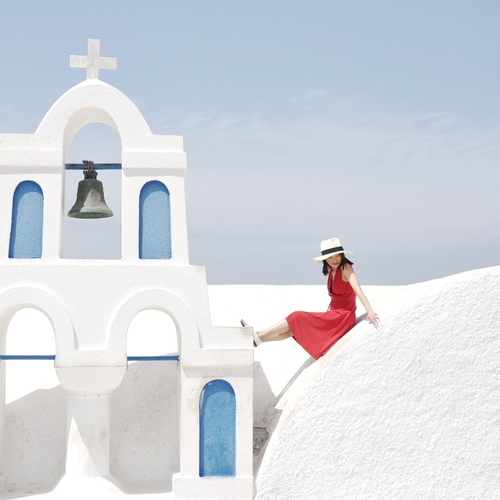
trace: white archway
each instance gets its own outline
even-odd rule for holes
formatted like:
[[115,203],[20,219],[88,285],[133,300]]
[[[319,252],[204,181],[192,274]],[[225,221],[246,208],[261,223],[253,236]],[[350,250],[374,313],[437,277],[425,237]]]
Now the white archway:
[[132,320],[129,325],[127,335],[127,357],[134,357],[138,356],[143,357],[154,356],[177,355],[179,352],[176,327],[174,322],[168,314],[162,311],[153,309],[140,311]]
[[[17,310],[13,315],[7,327],[3,365],[5,379],[5,405],[1,405],[5,413],[5,418],[2,428],[4,434],[2,451],[3,457],[2,471],[12,487],[28,484],[38,484],[43,490],[50,491],[60,479],[65,471],[63,467],[66,445],[66,394],[60,386],[54,366],[55,344],[54,330],[50,321],[46,314],[31,306]],[[20,455],[24,460],[17,460]]]

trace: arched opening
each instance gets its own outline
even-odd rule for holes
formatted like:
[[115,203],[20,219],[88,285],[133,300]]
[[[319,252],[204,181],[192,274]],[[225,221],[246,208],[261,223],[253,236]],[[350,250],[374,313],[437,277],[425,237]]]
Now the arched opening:
[[179,383],[178,362],[174,360],[160,359],[166,355],[176,355],[178,351],[176,326],[169,314],[156,310],[145,310],[138,313],[130,322],[127,335],[127,355],[138,360],[129,362],[128,369],[120,386],[115,391],[111,400],[111,471],[118,477],[126,478],[129,484],[144,487],[154,487],[155,491],[172,491],[173,475],[180,470],[179,416]]
[[144,357],[153,356],[173,355],[178,354],[178,347],[176,327],[171,317],[167,314],[158,310],[143,310],[134,317],[129,326],[127,336],[127,356],[140,356]]
[[171,228],[170,195],[167,187],[162,183],[158,181],[152,181],[145,184],[142,189],[140,194],[139,221],[139,259],[170,259],[172,255]]
[[[107,204],[113,212],[113,217],[101,219],[77,219],[68,217],[67,214],[74,204],[76,199],[78,183],[84,178],[82,170],[66,170],[65,175],[64,206],[64,229],[63,258],[86,259],[121,259],[122,211],[121,202],[122,182],[122,170],[98,170],[98,179],[103,183],[105,199]],[[95,163],[121,163],[121,141],[119,135],[110,126],[100,123],[92,123],[82,128],[75,136],[67,152],[65,163],[81,164],[85,160],[91,160]]]
[[44,199],[42,190],[36,182],[30,181],[24,181],[19,184],[16,189],[13,196],[12,217],[9,250],[9,258],[41,258],[42,254],[43,226],[43,211]]
[[3,455],[3,471],[6,485],[20,489],[37,485],[43,490],[50,491],[64,474],[64,465],[66,449],[66,396],[59,383],[54,366],[55,340],[53,328],[46,315],[34,308],[26,308],[18,311],[11,320],[7,328],[5,348],[1,362],[5,368],[5,425]]
[[200,399],[200,455],[199,473],[200,477],[209,476],[235,476],[236,472],[235,462],[236,458],[236,407],[235,394],[231,385],[223,380],[213,380],[204,386]]

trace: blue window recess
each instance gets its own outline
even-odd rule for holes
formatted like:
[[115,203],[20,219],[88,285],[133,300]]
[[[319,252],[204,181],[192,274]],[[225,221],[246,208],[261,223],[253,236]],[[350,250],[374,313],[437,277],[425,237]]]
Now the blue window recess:
[[199,473],[201,477],[208,476],[235,476],[236,446],[236,404],[234,390],[230,384],[222,380],[213,380],[204,386],[200,400],[200,468]]
[[162,183],[158,181],[152,181],[145,184],[142,189],[140,195],[139,236],[139,259],[170,259],[172,255],[171,230],[170,194],[166,186]]
[[42,254],[43,226],[43,220],[44,198],[42,190],[38,184],[32,181],[24,181],[19,184],[14,192],[12,214],[12,219],[9,249],[9,258],[41,258]]

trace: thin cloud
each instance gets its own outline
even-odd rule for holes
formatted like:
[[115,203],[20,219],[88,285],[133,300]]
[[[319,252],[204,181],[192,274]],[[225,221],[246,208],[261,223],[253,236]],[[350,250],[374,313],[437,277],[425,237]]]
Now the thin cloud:
[[[373,106],[359,98],[348,102],[328,92],[317,92],[296,99],[282,112],[273,116],[255,111],[245,116],[233,116],[227,112],[203,111],[203,120],[178,122],[179,132],[184,135],[188,157],[188,205],[191,235],[224,234],[266,238],[280,235],[284,240],[292,233],[305,239],[322,237],[326,234],[346,235],[358,244],[375,250],[390,249],[409,251],[418,243],[423,250],[464,243],[464,234],[473,235],[475,244],[498,244],[491,236],[491,227],[499,227],[500,201],[495,193],[500,177],[497,166],[500,158],[500,150],[497,139],[500,127],[494,123],[474,123],[442,114],[418,114],[402,109]],[[247,255],[247,259],[259,259],[254,255]]]
[[[500,126],[496,123],[476,123],[441,113],[418,114],[406,109],[373,105],[360,97],[348,100],[326,91],[316,91],[296,98],[272,113],[255,108],[251,113],[239,114],[226,110],[206,109],[186,111],[179,108],[158,108],[148,119],[154,133],[183,134],[188,159],[187,202],[192,262],[206,265],[213,282],[262,282],[275,283],[296,282],[306,282],[309,263],[290,275],[290,267],[309,257],[319,240],[327,236],[338,235],[355,247],[375,252],[395,252],[392,259],[402,267],[405,255],[412,255],[417,247],[423,252],[442,252],[464,244],[464,235],[478,247],[489,266],[500,242],[492,229],[500,224],[500,201],[495,191],[500,180],[498,135]],[[67,161],[81,161],[90,143],[96,161],[117,161],[119,139],[114,132],[95,129],[81,133],[83,140],[73,142]],[[16,115],[20,131],[32,133],[29,117],[3,106],[0,115],[12,123],[12,115]],[[232,275],[224,265],[235,255],[247,263]],[[415,273],[400,273],[409,282],[419,281],[424,272],[415,265]],[[71,254],[81,250],[81,240],[85,240],[80,233],[66,250]],[[107,183],[106,196],[111,200],[119,196],[118,187]],[[370,282],[377,284],[388,282],[375,274]],[[120,239],[120,230],[115,228],[107,234]],[[108,249],[113,245],[109,238],[99,238]],[[67,235],[71,239],[72,229],[68,226]]]

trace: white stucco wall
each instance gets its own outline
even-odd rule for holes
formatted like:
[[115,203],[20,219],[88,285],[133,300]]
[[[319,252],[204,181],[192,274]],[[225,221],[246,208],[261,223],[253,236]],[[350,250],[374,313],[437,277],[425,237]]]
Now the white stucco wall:
[[323,358],[306,369],[281,399],[268,411],[266,424],[272,435],[264,452],[257,479],[257,499],[398,499],[475,499],[498,498],[500,457],[500,401],[498,397],[500,366],[500,266],[462,274],[424,283],[390,289],[367,288],[372,303],[383,320],[378,331],[365,322],[358,325]]
[[[255,349],[254,426],[266,427],[271,436],[257,463],[256,498],[260,500],[329,499],[475,499],[496,498],[500,487],[497,471],[500,465],[500,400],[498,396],[500,345],[500,267],[465,273],[429,282],[402,287],[364,287],[383,322],[378,331],[363,320],[326,355],[314,364],[293,340],[265,345]],[[170,365],[159,363],[130,364],[127,374],[111,400],[111,470],[132,485],[149,485],[150,495],[162,488],[161,498],[168,498],[165,470],[177,466],[169,460],[169,450],[175,449],[175,436],[168,431],[173,405],[160,395],[169,393]],[[64,394],[62,388],[45,383],[54,369],[50,362],[8,362],[6,433],[7,456],[23,454],[25,459],[6,471],[6,475],[26,482],[48,472],[36,465],[41,450],[48,446],[51,455],[45,461],[61,471],[65,461],[56,458],[64,451],[64,420]],[[323,310],[328,302],[323,286],[209,286],[212,323],[236,326],[242,316],[259,328],[277,320],[294,309]],[[27,332],[38,335],[51,327],[26,310],[17,315],[6,340]],[[133,328],[150,328],[162,318],[146,315]],[[29,378],[12,376],[15,363],[25,363],[24,373],[38,374]],[[145,338],[142,348],[154,350],[161,332]],[[51,337],[43,334],[50,347]],[[38,352],[47,353],[42,344]]]
[[[119,90],[98,80],[96,67],[87,80],[71,88],[52,105],[34,134],[0,134],[0,174],[3,195],[0,199],[0,351],[8,356],[16,353],[10,344],[4,352],[7,327],[14,313],[30,306],[44,312],[53,327],[50,354],[55,354],[55,374],[68,399],[62,402],[58,387],[40,387],[40,370],[47,370],[46,379],[54,382],[54,368],[50,362],[37,360],[34,364],[8,360],[7,381],[4,376],[5,363],[0,363],[0,402],[7,396],[7,409],[0,403],[0,489],[17,493],[51,492],[50,498],[66,498],[76,490],[85,497],[136,492],[133,487],[140,484],[141,492],[169,493],[173,487],[175,499],[233,499],[235,490],[241,500],[253,497],[252,422],[253,353],[250,329],[225,327],[216,328],[211,325],[205,270],[200,266],[189,266],[185,198],[186,155],[180,136],[154,136],[136,106]],[[74,136],[84,125],[97,122],[111,126],[119,135],[122,148],[121,183],[122,205],[121,260],[62,259],[63,229],[63,190],[66,152]],[[127,364],[127,330],[137,313],[154,308],[170,315],[180,360],[171,364]],[[231,388],[234,406],[213,405],[215,411],[203,413],[199,401],[207,385],[221,382]],[[223,417],[227,416],[227,453],[222,453],[222,440],[206,438],[205,430],[212,435]],[[154,347],[152,354],[171,354],[162,333],[144,341]],[[148,185],[147,192],[162,192],[161,206],[141,201],[141,194]],[[24,347],[35,348],[38,324],[30,321]],[[201,477],[202,460],[211,461],[214,479]],[[19,378],[33,380],[32,391],[17,387]],[[89,40],[89,52],[98,53],[99,40]],[[145,246],[154,250],[145,256],[140,252]],[[98,59],[83,58],[95,66]],[[207,426],[202,428],[199,421],[206,417]],[[157,191],[148,190],[154,180]]]

